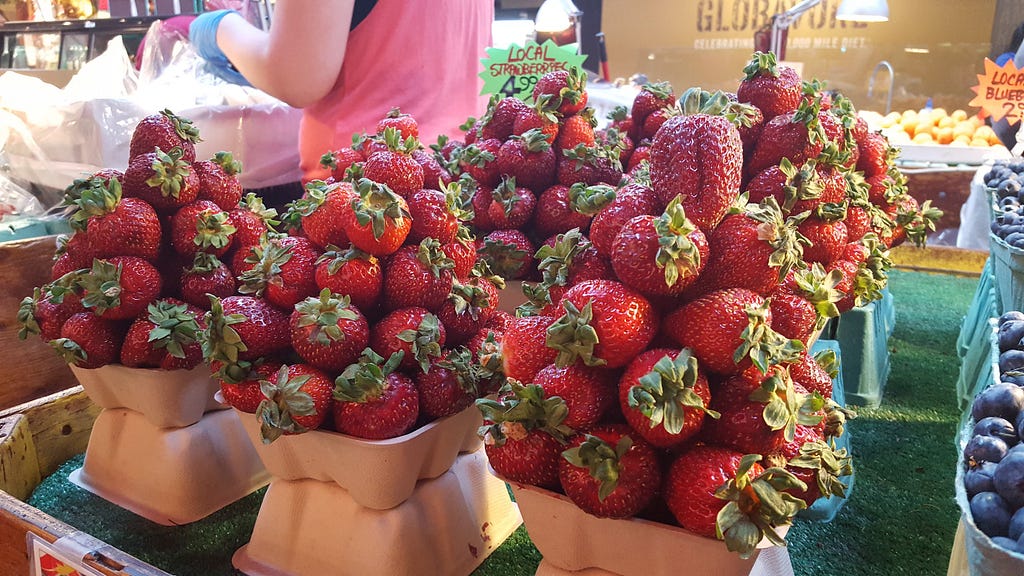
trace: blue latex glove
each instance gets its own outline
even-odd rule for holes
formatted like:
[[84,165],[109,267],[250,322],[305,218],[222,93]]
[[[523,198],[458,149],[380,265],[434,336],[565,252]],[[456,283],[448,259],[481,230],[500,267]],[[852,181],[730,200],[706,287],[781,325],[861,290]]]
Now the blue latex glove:
[[199,15],[189,26],[189,39],[196,51],[206,62],[207,71],[228,82],[245,86],[251,85],[234,67],[224,53],[217,44],[217,30],[222,19],[230,13],[238,13],[234,10],[217,10]]

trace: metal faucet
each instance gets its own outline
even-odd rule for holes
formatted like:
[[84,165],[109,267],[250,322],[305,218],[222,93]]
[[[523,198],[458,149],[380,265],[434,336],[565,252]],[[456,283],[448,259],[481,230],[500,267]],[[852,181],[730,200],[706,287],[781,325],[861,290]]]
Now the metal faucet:
[[878,63],[871,74],[869,81],[869,86],[867,94],[868,99],[872,97],[876,76],[880,69],[885,68],[889,73],[889,84],[888,88],[885,112],[886,115],[891,112],[892,104],[894,81],[894,71],[892,66],[888,61],[884,60]]

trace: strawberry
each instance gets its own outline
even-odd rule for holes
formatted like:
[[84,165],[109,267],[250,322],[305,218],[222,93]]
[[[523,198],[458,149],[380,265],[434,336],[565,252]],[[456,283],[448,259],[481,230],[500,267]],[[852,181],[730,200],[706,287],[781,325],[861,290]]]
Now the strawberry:
[[693,436],[701,429],[706,415],[717,419],[718,413],[707,408],[712,398],[706,375],[698,369],[697,358],[687,349],[678,350],[663,348],[646,350],[631,361],[618,383],[618,395],[619,405],[627,422],[644,440],[659,448],[668,448],[679,445]]
[[169,150],[176,147],[182,149],[182,159],[186,162],[190,163],[195,161],[195,143],[201,141],[198,130],[193,124],[191,120],[175,115],[169,109],[165,109],[159,113],[146,116],[136,125],[131,138],[129,148],[129,161],[143,154],[151,153],[157,148],[164,150]]
[[296,210],[301,220],[301,226],[306,236],[318,247],[325,250],[328,245],[345,246],[349,242],[347,233],[342,224],[342,215],[349,210],[352,202],[358,197],[351,183],[341,182],[328,185],[320,181],[313,181],[306,184],[304,197],[291,204],[291,210]]
[[767,302],[755,292],[741,288],[729,288],[708,293],[683,305],[666,316],[663,323],[666,336],[682,347],[690,348],[697,357],[703,369],[721,375],[735,374],[749,367],[752,361],[762,371],[766,371],[770,359],[777,356],[781,359],[793,358],[801,349],[771,329],[772,316]]
[[488,232],[495,230],[495,226],[490,219],[490,207],[493,202],[493,188],[488,186],[479,186],[472,190],[471,194],[470,205],[473,216],[470,220],[470,223],[477,231]]
[[[122,197],[121,183],[115,178],[109,179],[93,176],[86,180],[80,180],[75,183],[79,188],[74,197],[67,195],[64,203],[75,208],[70,217],[70,225],[77,231],[87,233],[90,240],[89,261],[94,257],[104,258],[114,256],[135,256],[154,262],[159,255],[161,244],[161,222],[152,206],[140,199]],[[84,258],[80,264],[84,265],[88,264]],[[86,238],[84,234],[79,240]]]
[[738,196],[743,165],[742,144],[736,126],[723,116],[699,113],[669,118],[652,141],[650,176],[660,207],[665,205],[678,194],[682,193],[682,205],[691,221],[703,230],[712,230],[724,218],[730,206]]
[[678,296],[701,275],[708,258],[708,242],[703,232],[688,219],[678,196],[668,204],[664,213],[657,217],[649,215],[638,215],[624,224],[613,242],[611,260],[615,272],[620,281],[643,294],[651,296]]
[[454,278],[452,271],[455,263],[446,256],[436,239],[426,238],[417,245],[410,244],[402,247],[390,257],[385,265],[383,287],[384,303],[387,308],[394,309],[416,306],[421,307],[433,312],[439,310],[452,289]]
[[210,306],[208,294],[223,298],[236,294],[237,283],[229,268],[213,255],[205,252],[198,252],[194,257],[192,265],[183,269],[179,283],[182,299],[195,306],[205,309]]
[[456,277],[463,278],[469,276],[477,260],[476,244],[472,235],[465,226],[460,225],[458,230],[456,239],[452,242],[442,244],[441,248],[444,252],[454,263],[453,273]]
[[818,157],[825,148],[826,143],[834,141],[841,137],[838,121],[829,113],[821,110],[820,96],[812,101],[802,101],[796,111],[778,115],[765,123],[759,139],[747,161],[746,169],[748,174],[754,174],[779,163],[783,158],[787,158],[796,166],[809,159]]
[[320,428],[332,412],[334,384],[328,376],[317,368],[304,364],[283,365],[274,376],[260,381],[261,390],[265,398],[258,406],[256,416],[260,424],[260,435],[263,443],[269,444],[281,436],[303,433]]
[[609,126],[624,134],[629,134],[632,132],[633,122],[629,109],[622,105],[618,105],[605,116],[610,122]]
[[822,496],[845,498],[847,494],[847,486],[840,481],[840,477],[853,474],[852,459],[845,448],[837,449],[826,442],[824,436],[813,427],[797,425],[794,441],[787,443],[769,458],[785,468],[808,487],[804,490],[791,490],[790,493],[804,502],[809,506]]
[[487,219],[492,227],[499,230],[508,229],[524,229],[533,216],[537,202],[534,194],[527,188],[518,183],[515,177],[503,177],[501,184],[494,188],[491,194],[492,201],[487,209]]
[[32,296],[26,297],[21,301],[17,315],[17,320],[22,326],[18,333],[18,338],[24,340],[30,335],[38,335],[46,342],[59,338],[62,325],[72,315],[83,310],[80,303],[76,298],[57,297],[51,290],[52,285],[48,284],[40,288],[35,288]]
[[386,135],[388,127],[396,130],[402,139],[415,138],[419,137],[418,123],[411,115],[402,113],[398,107],[395,107],[390,110],[384,118],[378,121],[376,128],[376,133],[382,136]]
[[424,420],[430,421],[456,414],[469,407],[480,394],[480,379],[483,372],[483,366],[473,360],[473,354],[467,347],[459,347],[454,349],[446,350],[441,357],[433,359],[430,371],[416,374],[416,387],[418,394],[421,414]]
[[555,143],[556,150],[572,149],[581,144],[592,148],[596,144],[595,133],[597,121],[594,115],[594,109],[587,107],[576,114],[564,118]]
[[524,277],[529,273],[532,261],[531,256],[534,252],[534,247],[525,234],[518,230],[498,230],[491,232],[485,236],[477,250],[479,258],[485,262],[497,274],[508,281]]
[[560,127],[559,122],[559,117],[556,111],[556,105],[552,103],[550,97],[543,96],[538,100],[536,100],[534,106],[519,111],[513,123],[512,135],[523,135],[532,130],[540,130],[546,137],[549,144],[553,144],[557,139]]
[[440,357],[446,342],[445,328],[434,314],[423,308],[415,307],[408,307],[394,310],[379,321],[371,330],[370,346],[373,350],[389,356],[398,352],[404,353],[399,366],[402,370],[428,372],[431,365],[431,358]]
[[745,77],[741,81],[736,94],[739,101],[756,106],[763,114],[766,121],[770,120],[776,116],[795,111],[803,98],[801,79],[794,68],[778,64],[774,53],[755,52],[751,61],[743,70]]
[[[225,402],[239,411],[251,414],[255,414],[260,404],[265,398],[260,386],[260,381],[272,378],[280,369],[282,364],[274,362],[266,362],[253,367],[242,378],[239,382],[233,383],[222,380],[220,382],[220,390]],[[215,368],[216,362],[210,366],[215,374],[220,367]]]
[[797,360],[787,365],[794,383],[799,385],[811,393],[817,392],[827,399],[832,398],[833,388],[833,372],[838,375],[838,360],[834,351],[826,349],[813,356],[806,352],[802,353]]
[[484,441],[484,447],[489,463],[496,473],[507,481],[553,489],[559,488],[559,470],[563,442],[574,432],[563,423],[567,412],[565,401],[557,397],[546,397],[543,389],[537,385],[524,385],[511,378],[498,392],[497,400],[480,398],[475,402],[485,418],[479,432]]
[[290,335],[292,348],[304,361],[326,372],[337,373],[357,360],[369,341],[369,327],[365,318],[358,308],[350,305],[350,297],[333,294],[326,288],[320,292],[319,297],[310,297],[296,304],[289,318]]
[[266,208],[261,198],[252,193],[248,193],[240,203],[238,208],[229,211],[229,216],[236,229],[234,237],[234,244],[240,248],[259,245],[263,237],[267,234],[269,226],[276,225],[277,210],[270,208]]
[[[632,158],[636,145],[630,136],[613,128],[609,128],[595,134],[596,140],[596,145],[611,149],[617,149],[619,161],[621,165],[636,166],[632,162]],[[648,143],[647,139],[640,142]]]
[[859,155],[856,166],[856,170],[864,173],[866,178],[886,173],[889,167],[894,163],[898,150],[890,145],[888,139],[879,132],[869,132],[857,141]]
[[745,455],[727,448],[699,445],[680,455],[670,465],[663,487],[665,501],[673,515],[682,527],[701,536],[724,539],[729,549],[738,552],[744,559],[753,554],[758,543],[765,538],[777,545],[785,545],[785,540],[774,531],[774,526],[789,524],[798,511],[806,507],[805,503],[785,491],[807,487],[790,473],[780,468],[762,469],[760,455]]
[[504,97],[499,94],[493,96],[488,105],[488,111],[481,120],[482,126],[479,136],[482,139],[497,139],[503,141],[512,135],[514,122],[517,115],[524,110],[529,108],[525,102],[515,97]]
[[82,305],[97,315],[112,320],[125,320],[132,319],[141,313],[161,294],[162,280],[160,273],[152,264],[138,257],[118,256],[107,259],[95,259],[92,268],[84,273],[78,280],[78,284],[82,291]]
[[566,313],[547,329],[546,344],[558,352],[555,363],[565,367],[580,358],[586,365],[613,368],[624,367],[647,346],[658,330],[658,320],[650,303],[638,293],[620,283],[609,280],[588,280],[577,284],[567,290],[560,301]]
[[590,225],[593,216],[614,201],[617,193],[611,186],[601,185],[588,187],[583,184],[576,184],[571,187],[556,185],[549,187],[539,196],[534,216],[533,229],[538,236],[548,237],[577,228],[582,231],[586,231]]
[[423,171],[424,177],[424,188],[435,190],[442,190],[456,179],[448,169],[438,161],[434,154],[422,149],[418,149],[411,152],[411,157],[419,164]]
[[346,231],[352,244],[359,249],[376,256],[385,256],[396,252],[408,235],[412,224],[406,200],[393,192],[386,186],[364,178],[359,181],[355,188],[360,197],[351,203],[349,209],[341,213],[341,224]]
[[586,83],[586,74],[579,68],[570,66],[569,70],[559,70],[546,73],[539,79],[534,87],[532,95],[534,100],[538,101],[544,96],[549,96],[551,105],[557,108],[557,112],[563,116],[569,116],[578,112],[583,109],[587,102]]
[[548,140],[546,134],[539,129],[531,129],[520,135],[514,135],[504,142],[498,150],[495,159],[499,173],[517,180],[521,186],[535,190],[542,190],[554,183],[557,157]]
[[559,397],[565,401],[568,412],[563,423],[575,430],[590,428],[598,424],[615,404],[615,375],[611,371],[588,367],[578,363],[563,367],[551,364],[539,370],[533,379],[533,383],[542,386],[546,398]]
[[670,84],[666,82],[644,84],[632,103],[630,116],[634,127],[630,132],[631,136],[639,135],[639,131],[649,115],[659,109],[673,107],[676,103],[676,99]]
[[50,341],[50,344],[65,361],[80,368],[91,369],[116,363],[125,336],[126,326],[122,323],[102,318],[88,312],[81,312],[72,315],[65,321],[60,330],[59,338]]
[[270,239],[255,249],[252,257],[245,260],[253,265],[239,276],[241,293],[263,296],[272,304],[282,309],[291,309],[296,303],[318,292],[315,280],[316,263],[321,254],[314,244],[306,238],[294,236],[284,236]]
[[626,172],[632,174],[637,170],[639,166],[646,164],[649,166],[651,150],[650,142],[645,140],[638,144],[630,155],[627,163]]
[[536,375],[541,369],[555,361],[558,351],[548,347],[545,343],[547,331],[557,318],[545,316],[532,316],[512,319],[505,329],[501,341],[502,369],[506,377],[524,382],[532,382]]
[[411,430],[415,425],[420,413],[419,397],[415,384],[408,376],[396,371],[403,357],[403,353],[399,352],[391,355],[385,363],[385,359],[367,347],[357,363],[352,364],[335,380],[334,399],[334,415],[335,427],[339,432],[360,438],[380,440],[398,437]]
[[208,252],[216,256],[223,256],[231,247],[233,236],[236,231],[228,213],[220,208],[217,204],[209,200],[197,200],[178,209],[171,219],[171,244],[178,253],[189,258],[200,252]]
[[550,315],[559,316],[563,313],[558,305],[559,301],[567,288],[586,280],[614,279],[614,273],[610,263],[599,255],[587,238],[577,229],[572,229],[563,234],[559,234],[548,239],[535,255],[542,277],[542,281],[550,294],[546,302],[551,305]]
[[589,186],[603,183],[617,186],[622,178],[622,166],[619,158],[620,150],[616,147],[601,146],[589,147],[582,145],[577,145],[574,149],[561,149],[557,170],[557,183],[568,186],[581,182]]
[[660,492],[661,472],[657,454],[651,446],[626,425],[611,424],[588,429],[574,436],[559,465],[559,480],[567,496],[582,510],[597,517],[608,518],[629,518],[643,511]]
[[624,224],[636,216],[648,214],[654,215],[656,209],[653,191],[647,186],[635,182],[626,185],[615,192],[615,198],[595,214],[592,221],[589,236],[599,254],[606,256],[611,256],[613,242]]
[[886,245],[890,247],[898,246],[909,239],[918,247],[924,247],[927,240],[927,233],[935,231],[937,222],[942,218],[944,212],[931,206],[930,199],[919,205],[917,200],[908,194],[904,194],[884,209],[889,216],[896,224],[890,236],[883,235],[882,238]]
[[54,263],[51,269],[51,279],[56,280],[71,272],[90,267],[92,263],[94,249],[86,232],[78,231],[69,236],[60,234],[57,238],[57,249],[54,255]]
[[327,251],[316,260],[315,281],[319,290],[328,289],[334,293],[346,295],[350,298],[352,304],[361,311],[369,313],[377,309],[383,286],[383,271],[377,258],[351,246],[343,251],[334,246],[329,246]]
[[331,170],[331,176],[337,183],[346,179],[349,169],[354,165],[363,163],[365,159],[363,153],[350,147],[343,147],[323,155],[320,160],[320,165],[325,168]]
[[290,335],[287,315],[262,299],[249,296],[232,296],[221,299],[211,296],[211,307],[205,318],[207,327],[202,338],[204,357],[207,361],[220,363],[216,376],[222,380],[235,383],[244,378],[251,362],[286,350],[290,344]]
[[199,178],[186,160],[182,159],[182,149],[173,148],[166,152],[158,148],[154,151],[138,155],[131,160],[124,174],[123,191],[125,196],[138,198],[147,202],[158,212],[169,213],[195,200],[199,192]]
[[[465,347],[471,352],[474,361],[473,368],[476,372],[478,393],[481,397],[496,393],[506,380],[502,370],[501,342],[505,331],[499,327],[483,327],[467,343]],[[514,317],[506,313],[499,313],[506,316],[510,322]]]
[[798,225],[798,232],[808,240],[809,244],[803,248],[804,260],[808,263],[816,263],[827,264],[842,257],[847,243],[847,229],[843,221],[839,220],[833,221],[828,221],[812,217]]
[[400,196],[404,197],[424,187],[424,176],[422,167],[411,157],[411,152],[417,148],[419,144],[415,138],[411,137],[407,138],[403,141],[399,132],[393,128],[386,128],[384,134],[384,139],[387,149],[372,153],[367,157],[363,170],[364,177],[375,182],[385,185]]
[[203,359],[199,336],[206,323],[202,320],[203,310],[172,299],[154,300],[145,312],[135,319],[129,327],[122,345],[120,356],[120,363],[128,367],[175,369],[192,369],[201,363]]
[[499,296],[498,288],[489,280],[478,277],[458,279],[454,282],[450,293],[437,312],[437,316],[446,329],[447,342],[449,346],[462,344],[476,334],[493,313],[498,304]]
[[678,110],[671,108],[661,108],[648,115],[641,128],[639,135],[640,139],[653,139],[657,132],[666,121],[673,116],[678,115]]
[[199,198],[212,201],[218,205],[222,210],[228,211],[237,207],[243,196],[243,189],[238,177],[242,169],[241,163],[235,160],[230,152],[219,151],[211,160],[195,162],[192,166],[199,179]]
[[502,141],[494,138],[488,138],[470,144],[463,148],[459,157],[459,166],[462,172],[469,175],[482,187],[493,187],[500,180],[500,173],[498,164],[496,160],[499,151],[502,145]]

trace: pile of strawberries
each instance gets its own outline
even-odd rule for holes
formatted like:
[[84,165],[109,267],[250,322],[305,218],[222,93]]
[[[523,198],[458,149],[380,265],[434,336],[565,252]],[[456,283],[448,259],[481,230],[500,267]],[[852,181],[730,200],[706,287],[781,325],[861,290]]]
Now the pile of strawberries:
[[[596,132],[580,77],[565,72],[548,74],[537,85],[532,106],[509,98],[493,101],[451,156],[476,182],[473,225],[479,230],[516,238],[515,250],[499,246],[487,232],[480,254],[507,278],[522,278],[527,303],[494,339],[499,342],[505,383],[496,397],[477,401],[486,421],[481,431],[491,465],[504,479],[563,492],[584,511],[604,518],[646,517],[674,523],[703,536],[724,538],[730,549],[749,555],[762,539],[783,543],[774,530],[818,498],[845,494],[839,478],[852,472],[849,454],[834,445],[849,413],[831,401],[834,356],[810,357],[807,345],[830,317],[880,297],[887,280],[888,249],[910,238],[922,243],[939,214],[927,204],[918,206],[894,162],[897,153],[880,134],[869,132],[848,99],[801,80],[791,68],[777,65],[773,55],[756,53],[734,95],[690,89],[677,99],[667,83],[644,86],[630,109],[616,109],[606,130]],[[536,245],[535,260],[505,267]]]

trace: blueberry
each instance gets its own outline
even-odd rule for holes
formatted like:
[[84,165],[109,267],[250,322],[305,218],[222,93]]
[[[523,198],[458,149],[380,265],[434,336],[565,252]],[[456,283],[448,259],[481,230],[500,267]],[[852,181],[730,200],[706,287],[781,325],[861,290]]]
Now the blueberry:
[[980,530],[990,537],[1006,536],[1011,516],[1007,502],[998,493],[988,492],[982,492],[970,499],[970,509],[974,521]]
[[1000,374],[1000,381],[1006,383],[1014,384],[1018,386],[1024,386],[1024,372],[1013,370],[1015,371],[1010,371]]
[[1004,549],[1015,552],[1020,552],[1017,540],[1001,536],[997,536],[992,538],[991,537],[992,542],[998,546]]
[[998,359],[1000,373],[1012,371],[1017,369],[1024,368],[1024,350],[1014,349],[1009,349],[1000,354]]
[[970,462],[993,462],[998,463],[1007,455],[1008,447],[1006,442],[1000,438],[992,436],[979,435],[971,438],[964,450],[964,460]]
[[1008,350],[1017,348],[1024,337],[1024,321],[1020,320],[1012,320],[1000,324],[998,330],[998,339],[1000,352],[1004,352]]
[[1015,178],[1005,180],[998,186],[997,191],[1000,197],[1004,198],[1011,197],[1016,198],[1021,191],[1021,182]]
[[978,465],[971,468],[964,474],[964,483],[968,499],[981,492],[995,492],[995,486],[992,476],[994,473],[997,465],[992,462],[983,462]]
[[1024,312],[1014,310],[1003,313],[999,318],[998,322],[1000,326],[1004,323],[1012,321],[1024,321]]
[[1000,461],[994,473],[993,478],[997,493],[1014,509],[1020,508],[1024,503],[1024,452],[1016,452],[1007,455]]
[[1009,446],[1017,444],[1018,440],[1017,432],[1013,425],[1008,420],[997,417],[986,417],[975,424],[973,431],[973,435],[978,436],[989,436],[1001,439]]
[[972,406],[972,415],[976,423],[987,416],[998,416],[1008,420],[1015,420],[1017,415],[1024,407],[1024,389],[1010,383],[997,383],[990,386],[977,395]]
[[997,220],[993,220],[990,225],[990,231],[998,235],[1000,231],[1002,228],[1002,224]]
[[1008,529],[1008,535],[1011,539],[1018,540],[1024,535],[1024,508],[1020,508],[1011,516],[1011,520]]

